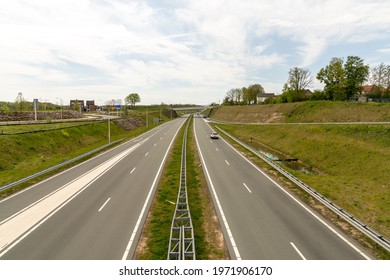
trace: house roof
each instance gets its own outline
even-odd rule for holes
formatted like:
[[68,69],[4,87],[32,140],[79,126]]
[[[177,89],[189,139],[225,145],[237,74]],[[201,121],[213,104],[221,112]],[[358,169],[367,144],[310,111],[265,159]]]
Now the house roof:
[[264,97],[268,98],[269,97],[275,97],[275,94],[273,93],[261,93],[257,94],[258,99],[259,98]]

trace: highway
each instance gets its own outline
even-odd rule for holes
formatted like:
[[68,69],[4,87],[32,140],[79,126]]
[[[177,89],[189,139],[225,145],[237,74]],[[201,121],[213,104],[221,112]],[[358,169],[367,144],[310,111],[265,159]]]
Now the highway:
[[263,259],[274,260],[298,260],[302,259],[319,260],[335,260],[370,259],[370,255],[357,244],[311,210],[302,202],[276,183],[242,155],[223,139],[210,139],[209,135],[213,131],[206,121],[200,118],[194,118],[194,126],[195,136],[204,171],[229,250],[232,259],[258,260]]
[[179,119],[163,124],[136,138],[52,177],[0,201],[0,259],[67,260],[98,259],[109,260],[132,259],[142,227],[151,204],[166,157],[176,135],[186,118]]

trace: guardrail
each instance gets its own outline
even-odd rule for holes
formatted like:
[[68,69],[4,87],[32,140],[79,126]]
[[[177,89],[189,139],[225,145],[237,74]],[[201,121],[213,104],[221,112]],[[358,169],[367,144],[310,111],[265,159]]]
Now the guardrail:
[[267,122],[255,123],[235,122],[231,122],[213,119],[209,117],[208,121],[218,124],[237,125],[250,125],[269,126],[273,126],[294,125],[299,125],[297,126],[304,125],[390,125],[390,122],[382,121],[384,122],[273,122],[265,123]]
[[352,215],[347,212],[340,207],[300,180],[275,163],[269,160],[268,156],[258,151],[244,143],[217,126],[215,127],[218,129],[230,138],[256,155],[264,161],[270,165],[291,181],[311,195],[313,197],[322,203],[339,216],[348,222],[379,245],[385,249],[390,252],[390,241],[379,233],[375,231]]
[[191,120],[192,114],[188,120],[187,125],[185,129],[182,146],[181,164],[180,179],[180,183],[174,216],[172,222],[170,237],[168,252],[168,260],[195,260],[195,247],[193,227],[188,203],[186,179],[186,142],[189,124]]
[[63,162],[59,164],[46,169],[29,176],[0,187],[0,192],[16,186],[20,184],[28,181],[35,178],[50,172],[54,170],[69,164],[77,161],[81,159],[99,151],[103,149],[119,142],[123,140],[124,138],[117,140],[104,145],[74,158]]

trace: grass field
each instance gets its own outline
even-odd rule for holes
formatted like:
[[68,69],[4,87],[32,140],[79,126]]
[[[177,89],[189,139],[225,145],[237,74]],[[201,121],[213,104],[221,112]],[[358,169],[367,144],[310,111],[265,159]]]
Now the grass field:
[[309,173],[288,170],[293,174],[375,229],[386,236],[390,237],[390,125],[305,125],[297,126],[293,125],[265,126],[250,125],[246,126],[232,125],[217,125],[247,143],[260,149],[265,146],[289,157],[298,158],[300,162],[315,172]]

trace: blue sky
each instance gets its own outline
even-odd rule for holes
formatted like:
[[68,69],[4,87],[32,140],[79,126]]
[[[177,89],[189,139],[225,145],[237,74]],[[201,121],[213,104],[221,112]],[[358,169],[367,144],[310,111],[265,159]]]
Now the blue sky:
[[[28,100],[37,99],[57,103],[61,98],[66,105],[70,99],[95,100],[99,105],[113,99],[124,99],[129,93],[138,92],[143,104],[178,103],[208,104],[222,100],[229,89],[259,83],[269,92],[280,93],[288,77],[289,69],[296,66],[308,69],[315,78],[319,69],[327,65],[332,57],[359,56],[372,67],[381,63],[390,64],[390,2],[386,0],[253,0],[239,1],[201,0],[175,1],[74,0],[61,1],[45,0],[0,0],[0,101],[14,101],[19,91]],[[320,89],[324,86],[314,78],[313,89]]]

